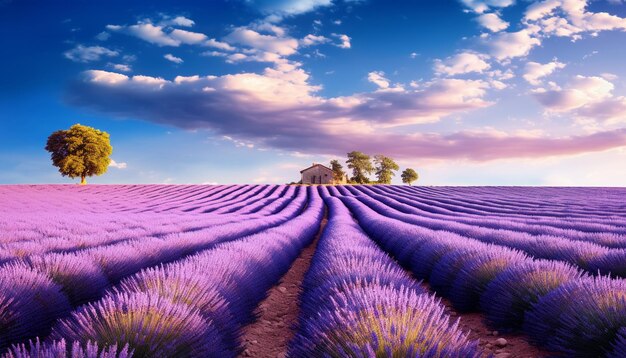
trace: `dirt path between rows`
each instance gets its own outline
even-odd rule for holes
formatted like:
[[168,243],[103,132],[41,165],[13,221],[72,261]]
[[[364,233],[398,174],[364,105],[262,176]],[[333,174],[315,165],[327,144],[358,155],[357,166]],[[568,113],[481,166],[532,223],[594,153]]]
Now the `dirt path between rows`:
[[[494,358],[533,358],[558,356],[558,354],[544,350],[529,343],[525,335],[518,333],[501,333],[489,327],[486,323],[483,315],[477,312],[465,313],[460,314],[455,311],[452,304],[447,299],[439,297],[446,308],[446,312],[454,319],[460,318],[460,322],[459,327],[465,332],[469,332],[469,338],[472,340],[479,340],[479,345],[485,353],[485,357],[492,353]],[[428,284],[422,283],[423,286],[433,293]]]
[[[276,286],[271,289],[267,298],[260,303],[256,311],[259,318],[253,323],[245,327],[242,334],[243,352],[239,357],[272,358],[285,358],[288,345],[294,334],[294,329],[299,312],[299,297],[303,278],[309,267],[319,239],[327,221],[326,215],[322,221],[320,229],[313,243],[305,248]],[[479,340],[480,347],[484,350],[486,358],[490,353],[496,358],[536,358],[554,356],[556,354],[531,345],[523,334],[507,333],[500,333],[494,330],[487,325],[481,313],[457,313],[449,301],[441,297],[441,301],[446,307],[446,311],[453,319],[460,318],[460,326],[465,332],[469,332],[469,338],[473,340]],[[433,292],[427,283],[423,283],[424,287]],[[413,275],[407,270],[408,275]]]
[[271,358],[285,358],[289,342],[295,334],[294,329],[299,313],[299,296],[304,275],[308,270],[319,239],[327,222],[326,214],[321,223],[320,229],[313,243],[303,250],[301,254],[295,261],[287,273],[283,276],[278,284],[270,290],[268,297],[260,303],[256,311],[258,315],[258,320],[244,328],[242,338],[244,350],[240,357]]

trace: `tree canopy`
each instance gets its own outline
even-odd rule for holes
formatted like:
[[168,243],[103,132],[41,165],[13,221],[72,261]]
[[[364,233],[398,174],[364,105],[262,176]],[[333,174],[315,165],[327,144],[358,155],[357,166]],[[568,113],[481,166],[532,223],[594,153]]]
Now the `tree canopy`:
[[417,180],[418,180],[418,176],[417,172],[413,169],[412,168],[408,168],[403,171],[401,175],[403,183],[405,183],[411,185],[411,183]]
[[395,171],[399,170],[399,166],[392,158],[382,155],[377,155],[373,158],[376,165],[376,174],[379,184],[391,184],[392,177],[395,176],[394,170]]
[[345,172],[343,171],[343,167],[339,162],[338,160],[332,160],[330,163],[332,171],[333,171],[333,178],[335,182],[342,182],[345,176]]
[[370,160],[370,156],[361,152],[357,151],[353,151],[347,154],[348,160],[346,161],[348,168],[352,170],[353,174],[351,181],[356,183],[361,184],[369,183],[368,175],[374,171],[374,168]]
[[104,174],[107,170],[111,160],[112,149],[109,134],[91,127],[75,124],[67,130],[62,130],[56,131],[49,136],[47,142],[45,149],[50,152],[53,165],[57,167],[62,175],[72,178],[81,177],[81,184],[86,184],[86,177],[96,175]]

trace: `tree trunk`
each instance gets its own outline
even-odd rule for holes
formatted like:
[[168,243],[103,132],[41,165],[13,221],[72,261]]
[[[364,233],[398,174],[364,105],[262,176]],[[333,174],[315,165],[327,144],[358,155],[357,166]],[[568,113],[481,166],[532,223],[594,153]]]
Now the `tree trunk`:
[[87,184],[86,180],[86,176],[84,174],[83,176],[82,174],[81,179],[80,185],[85,185]]

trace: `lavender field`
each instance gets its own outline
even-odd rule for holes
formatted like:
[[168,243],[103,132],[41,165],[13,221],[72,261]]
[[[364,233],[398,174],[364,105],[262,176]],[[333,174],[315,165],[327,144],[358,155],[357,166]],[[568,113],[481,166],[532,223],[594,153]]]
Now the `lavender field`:
[[[306,247],[315,250],[292,300],[297,308],[295,322],[275,326],[288,337],[281,357],[519,357],[557,355],[569,357],[626,357],[626,189],[604,188],[335,186],[205,185],[110,185],[104,186],[24,185],[0,187],[0,354],[4,357],[205,357],[266,356],[251,345],[244,332],[259,321],[260,308],[272,310],[264,299],[281,285]],[[465,323],[478,316],[483,332]],[[513,337],[529,344],[526,348],[500,337]]]

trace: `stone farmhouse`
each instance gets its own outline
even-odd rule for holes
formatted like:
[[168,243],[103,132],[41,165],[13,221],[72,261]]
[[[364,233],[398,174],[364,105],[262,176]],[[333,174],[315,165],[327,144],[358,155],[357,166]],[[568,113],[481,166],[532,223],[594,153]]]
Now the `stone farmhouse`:
[[313,163],[311,166],[301,171],[301,184],[344,184],[348,181],[344,178],[340,181],[335,181],[333,177],[333,171],[326,166],[318,163]]

